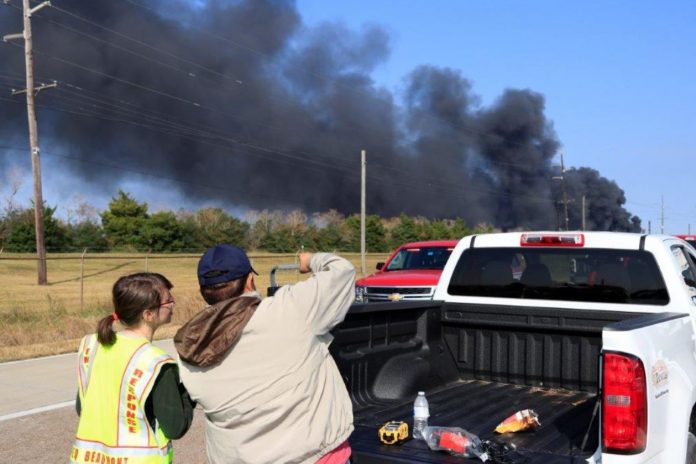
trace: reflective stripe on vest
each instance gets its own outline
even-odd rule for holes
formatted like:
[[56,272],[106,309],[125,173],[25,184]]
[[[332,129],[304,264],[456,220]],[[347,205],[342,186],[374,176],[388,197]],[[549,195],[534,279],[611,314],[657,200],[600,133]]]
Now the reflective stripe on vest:
[[117,335],[116,343],[108,348],[97,343],[95,335],[86,336],[81,344],[78,377],[80,385],[79,391],[82,409],[76,440],[71,453],[70,462],[79,463],[151,464],[170,463],[173,455],[171,443],[157,424],[155,432],[146,419],[145,404],[162,366],[168,363],[174,363],[173,359],[162,350],[149,343],[146,339]]
[[94,352],[98,343],[96,336],[88,336],[83,338],[79,349],[78,364],[78,383],[79,393],[81,398],[86,390],[89,379],[89,375],[88,374],[91,368],[91,365],[95,357],[90,354]]

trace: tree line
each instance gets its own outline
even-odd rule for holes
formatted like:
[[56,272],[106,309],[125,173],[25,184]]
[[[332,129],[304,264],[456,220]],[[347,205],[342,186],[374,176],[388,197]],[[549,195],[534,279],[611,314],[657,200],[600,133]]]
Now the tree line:
[[[44,205],[45,244],[48,252],[68,252],[81,251],[86,248],[91,252],[128,251],[135,252],[200,252],[218,243],[232,243],[249,250],[273,252],[295,252],[302,249],[360,252],[360,219],[358,215],[345,216],[334,210],[309,215],[299,210],[289,212],[273,211],[249,211],[243,220],[235,217],[218,207],[205,207],[194,212],[185,210],[148,212],[148,203],[137,201],[130,193],[121,190],[109,202],[107,210],[98,212],[85,203],[70,211],[67,220],[56,217],[57,207]],[[405,242],[438,239],[456,239],[469,234],[494,230],[491,226],[483,224],[470,228],[462,219],[431,219],[403,215],[387,219],[373,214],[366,217],[366,247],[369,252],[386,252]],[[35,252],[34,206],[26,208],[7,206],[0,217],[0,247],[9,252]]]

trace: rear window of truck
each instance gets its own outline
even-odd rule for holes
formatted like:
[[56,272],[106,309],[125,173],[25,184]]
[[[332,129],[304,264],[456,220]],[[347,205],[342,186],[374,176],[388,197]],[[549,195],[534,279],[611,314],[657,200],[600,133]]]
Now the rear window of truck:
[[560,248],[476,248],[466,250],[459,259],[448,288],[451,295],[594,302],[658,305],[666,305],[669,301],[668,292],[654,257],[646,251],[631,250]]

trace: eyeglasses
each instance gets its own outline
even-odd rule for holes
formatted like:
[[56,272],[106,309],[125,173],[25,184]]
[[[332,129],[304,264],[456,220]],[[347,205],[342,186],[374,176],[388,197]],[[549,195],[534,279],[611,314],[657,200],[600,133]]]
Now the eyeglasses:
[[175,300],[173,298],[165,302],[160,304],[159,307],[165,306],[171,304],[175,304]]

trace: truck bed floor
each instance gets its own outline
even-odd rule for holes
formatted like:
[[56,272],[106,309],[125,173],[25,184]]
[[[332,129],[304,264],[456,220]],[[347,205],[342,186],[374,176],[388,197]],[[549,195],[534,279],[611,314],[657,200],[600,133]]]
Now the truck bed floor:
[[[505,462],[546,463],[563,463],[582,462],[597,448],[598,432],[598,417],[593,417],[597,396],[591,393],[533,387],[477,380],[455,382],[435,391],[426,392],[430,408],[429,425],[461,427],[485,440],[491,440],[515,445],[518,451]],[[461,463],[469,460],[451,457],[444,453],[431,452],[423,440],[410,440],[399,446],[382,446],[377,439],[377,430],[387,420],[401,420],[409,422],[409,432],[412,427],[412,398],[406,402],[360,398],[354,405],[356,429],[351,438],[355,463],[386,462]],[[534,409],[539,415],[541,426],[537,430],[499,435],[493,429],[504,419],[515,412],[523,409]]]

